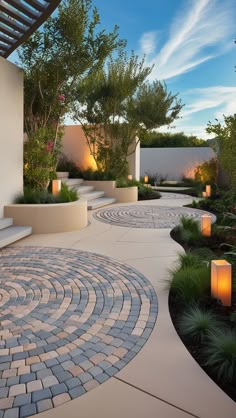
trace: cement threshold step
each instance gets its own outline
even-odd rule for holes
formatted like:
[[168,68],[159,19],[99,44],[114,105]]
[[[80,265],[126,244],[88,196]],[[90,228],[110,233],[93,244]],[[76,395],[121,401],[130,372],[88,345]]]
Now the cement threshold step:
[[18,226],[10,226],[0,231],[0,248],[2,248],[31,234],[32,232],[32,227]]
[[83,184],[84,180],[79,178],[77,179],[68,178],[68,179],[66,178],[61,180],[63,181],[61,182],[63,182],[68,185],[67,186],[72,188],[75,187],[79,186]]
[[11,218],[0,218],[0,230],[4,229],[5,228],[9,227],[13,225],[13,219]]
[[74,187],[77,189],[78,193],[82,195],[83,194],[91,192],[95,191],[94,190],[94,186],[88,186],[81,185]]
[[103,197],[101,198],[99,198],[91,200],[88,203],[88,210],[91,210],[95,209],[112,204],[116,202],[116,200],[115,198]]

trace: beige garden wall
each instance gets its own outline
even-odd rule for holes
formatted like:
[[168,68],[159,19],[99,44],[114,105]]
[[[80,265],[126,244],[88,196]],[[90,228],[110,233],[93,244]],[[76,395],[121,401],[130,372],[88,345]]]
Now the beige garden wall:
[[3,215],[3,206],[12,203],[16,195],[23,191],[23,186],[23,71],[12,63],[0,57],[0,219]]
[[138,198],[138,189],[135,185],[134,187],[116,188],[116,182],[114,181],[85,181],[84,183],[85,185],[94,186],[96,190],[100,191],[104,191],[106,196],[115,198],[117,203],[126,203],[137,202]]
[[[82,129],[81,125],[71,125],[65,127],[64,135],[62,141],[62,151],[65,156],[70,160],[74,161],[77,166],[84,170],[91,167],[95,170],[97,167],[93,157],[90,153],[86,138]],[[137,145],[136,152],[128,157],[129,172],[135,179],[139,180],[140,174],[140,148],[139,144]]]

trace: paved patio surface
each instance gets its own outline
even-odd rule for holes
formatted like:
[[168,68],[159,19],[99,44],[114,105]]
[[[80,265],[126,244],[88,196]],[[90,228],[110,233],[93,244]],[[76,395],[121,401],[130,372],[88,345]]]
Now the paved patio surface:
[[[71,418],[117,418],[121,416],[125,418],[184,418],[190,417],[213,418],[236,418],[236,405],[204,372],[194,360],[184,346],[176,333],[170,318],[168,308],[168,293],[166,281],[170,267],[176,262],[177,254],[184,250],[169,237],[170,228],[163,229],[133,228],[112,225],[98,221],[90,214],[91,225],[81,231],[68,233],[31,236],[19,242],[17,247],[40,246],[74,249],[87,252],[91,251],[118,260],[123,264],[137,270],[149,280],[155,290],[158,297],[158,315],[153,331],[141,350],[129,363],[107,381],[79,397],[55,408],[39,414],[38,418],[63,418],[67,416]],[[186,197],[182,199],[166,199],[164,205],[168,207],[179,207],[191,202],[192,198]],[[161,199],[156,201],[138,203],[139,206],[164,206]],[[6,418],[14,418],[14,412]]]

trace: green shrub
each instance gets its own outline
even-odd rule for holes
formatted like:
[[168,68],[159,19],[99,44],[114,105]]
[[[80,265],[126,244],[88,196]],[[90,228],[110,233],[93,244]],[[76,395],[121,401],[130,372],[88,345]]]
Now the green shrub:
[[201,238],[201,234],[199,226],[199,224],[196,220],[189,217],[182,216],[184,217],[181,218],[181,222],[178,228],[180,235],[182,241],[188,243],[194,242],[200,239]]
[[171,273],[171,277],[169,281],[169,285],[171,289],[178,298],[184,303],[189,303],[198,302],[202,298],[209,294],[210,284],[210,268],[205,264],[198,266],[191,266],[174,270]]
[[207,334],[211,332],[215,332],[220,323],[217,318],[215,314],[210,311],[203,310],[196,306],[192,306],[182,315],[178,323],[180,331],[182,335],[190,337],[194,341],[198,343],[203,343],[204,339],[205,339]]
[[200,258],[197,256],[189,252],[187,253],[179,254],[179,261],[178,259],[179,265],[178,270],[181,269],[189,267],[194,267],[199,268],[197,267],[202,267],[203,264]]
[[99,181],[115,180],[115,178],[113,174],[108,172],[106,172],[99,170],[93,170],[91,167],[87,169],[82,171],[81,172],[81,177],[86,180]]
[[116,187],[119,188],[123,188],[130,187],[139,186],[142,184],[139,181],[135,180],[130,180],[126,178],[120,178],[116,179]]
[[15,199],[15,203],[20,204],[42,204],[63,203],[70,202],[78,200],[78,194],[76,190],[72,190],[68,188],[66,184],[62,183],[62,187],[60,192],[58,195],[54,195],[51,193],[47,191],[34,190],[27,188],[24,189],[24,194],[19,196]]
[[161,194],[156,190],[153,190],[153,189],[143,185],[140,185],[138,188],[138,200],[150,200],[157,199],[161,198]]
[[236,380],[236,333],[231,330],[218,330],[220,331],[211,334],[208,339],[207,346],[204,351],[206,358],[205,365],[211,368],[213,372],[217,375],[218,379],[225,381],[223,382],[231,383]]
[[62,155],[59,160],[58,164],[57,165],[57,171],[60,172],[69,172],[69,178],[82,178],[82,174],[80,169],[73,161],[69,160],[63,155]]

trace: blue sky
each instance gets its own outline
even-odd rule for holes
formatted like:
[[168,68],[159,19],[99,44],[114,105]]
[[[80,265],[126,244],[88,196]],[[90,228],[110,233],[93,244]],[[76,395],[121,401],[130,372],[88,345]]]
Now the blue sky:
[[[120,38],[127,39],[127,51],[133,50],[142,58],[145,53],[147,65],[155,65],[149,80],[165,80],[168,90],[175,94],[178,93],[185,105],[181,114],[181,118],[174,122],[172,131],[182,131],[187,134],[192,134],[204,138],[210,137],[205,131],[208,121],[214,122],[215,117],[222,121],[223,114],[227,115],[236,113],[236,75],[234,67],[236,63],[236,46],[234,42],[235,37],[236,0],[97,0],[93,0],[99,11],[102,29],[111,30],[116,23],[119,27]],[[10,59],[16,61],[15,52]],[[162,127],[161,131],[166,131],[167,127]]]
[[[101,26],[109,30],[117,23],[119,29],[120,36],[128,40],[127,49],[132,50],[141,57],[145,54],[147,64],[155,65],[150,79],[165,80],[168,89],[174,93],[178,93],[185,105],[182,114],[182,118],[175,122],[175,130],[208,138],[205,130],[208,120],[214,122],[215,118],[222,119],[223,114],[232,114],[236,112],[236,74],[234,70],[236,63],[236,46],[234,42],[235,37],[236,0],[105,0],[93,0],[101,16]],[[166,127],[161,129],[166,131]]]

